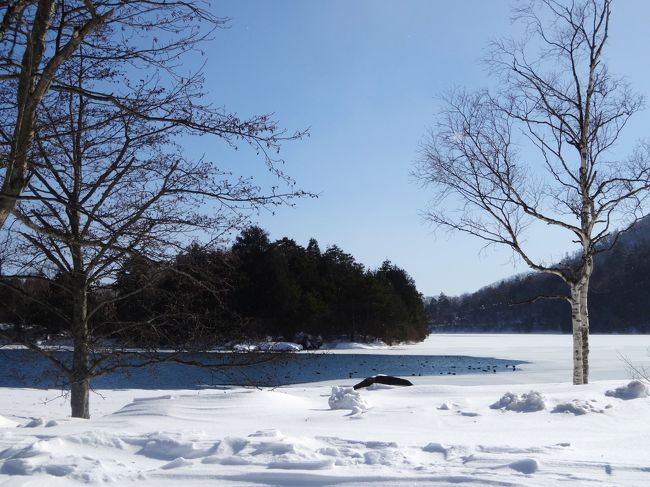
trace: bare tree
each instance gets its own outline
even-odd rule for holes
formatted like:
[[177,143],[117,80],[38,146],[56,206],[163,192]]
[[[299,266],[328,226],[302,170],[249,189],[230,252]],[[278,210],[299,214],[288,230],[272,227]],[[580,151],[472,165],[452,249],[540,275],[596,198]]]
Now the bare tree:
[[[201,91],[200,79],[178,80],[171,94],[154,82],[141,82],[123,98],[101,95],[99,89],[120,75],[115,63],[102,58],[104,50],[88,42],[60,70],[56,88],[44,94],[34,132],[34,147],[29,151],[30,167],[19,201],[2,231],[4,285],[11,287],[12,279],[46,280],[61,290],[67,301],[48,308],[66,325],[73,343],[72,362],[67,364],[50,348],[28,338],[22,341],[28,348],[44,356],[66,375],[70,383],[72,416],[88,418],[90,379],[124,366],[141,366],[160,359],[156,348],[162,343],[174,346],[178,353],[166,356],[166,360],[184,361],[180,352],[214,345],[214,332],[185,315],[186,332],[169,326],[169,316],[142,321],[114,322],[107,311],[117,300],[131,297],[112,294],[109,288],[130,258],[141,258],[153,264],[148,279],[154,282],[157,276],[174,268],[173,257],[195,237],[212,243],[234,228],[241,228],[250,211],[283,203],[307,193],[293,189],[293,182],[277,169],[274,160],[264,152],[266,164],[279,177],[279,184],[265,191],[248,177],[225,173],[209,160],[188,161],[175,141],[188,128],[218,134],[230,144],[239,137],[264,151],[276,148],[284,137],[268,117],[259,117],[247,122],[196,104],[193,94]],[[127,353],[129,332],[138,329],[138,336],[152,336],[148,354]],[[209,290],[219,297],[221,285]],[[103,314],[109,318],[97,320]]]
[[[184,129],[186,133],[209,133],[235,143],[237,139],[247,141],[262,152],[275,148],[284,135],[267,115],[243,119],[222,109],[201,103],[203,89],[200,68],[193,72],[182,61],[186,53],[200,53],[203,42],[210,39],[212,33],[227,22],[211,13],[209,1],[143,0],[11,0],[0,2],[0,129],[0,228],[5,224],[31,179],[34,168],[31,157],[36,126],[43,117],[47,94],[51,92],[83,92],[85,97],[116,106],[132,115],[158,124],[160,128]],[[82,88],[69,83],[63,73],[66,65],[77,63],[84,45],[88,61],[104,69],[105,82]],[[141,96],[146,90],[148,99]]]
[[[526,28],[526,42],[502,41],[493,44],[493,54],[487,62],[503,88],[495,92],[481,91],[474,93],[456,91],[446,98],[446,108],[425,139],[416,175],[423,184],[432,186],[438,199],[426,217],[435,224],[475,236],[491,244],[507,246],[533,270],[555,275],[567,284],[573,327],[573,383],[582,384],[588,382],[589,324],[587,297],[596,254],[610,248],[615,242],[611,230],[631,227],[641,214],[650,184],[650,167],[643,147],[625,160],[613,160],[614,147],[629,118],[642,107],[643,99],[631,91],[625,80],[611,75],[605,63],[604,52],[608,42],[612,0],[587,0],[568,2],[557,0],[536,0],[517,10],[515,19]],[[546,265],[531,254],[525,240],[525,232],[532,224],[543,224],[567,232],[567,240],[579,248],[576,258],[553,265]]]

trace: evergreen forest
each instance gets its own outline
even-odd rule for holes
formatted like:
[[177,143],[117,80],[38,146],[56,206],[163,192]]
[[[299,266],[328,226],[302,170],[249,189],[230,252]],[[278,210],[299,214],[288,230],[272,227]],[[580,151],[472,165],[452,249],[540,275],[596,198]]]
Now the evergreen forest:
[[[427,299],[426,308],[431,320],[431,330],[438,332],[571,332],[571,319],[568,303],[560,298],[568,295],[568,288],[558,277],[548,274],[524,273],[461,296],[448,296],[443,293],[437,297]],[[612,235],[609,248],[596,256],[596,263],[588,298],[590,310],[590,330],[595,333],[650,333],[650,218],[644,217],[629,232]]]
[[[101,283],[91,288],[88,297],[89,307],[98,302],[111,302],[90,318],[90,331],[133,346],[171,346],[191,349],[250,340],[294,340],[309,348],[318,348],[323,340],[342,338],[357,341],[380,339],[388,343],[423,340],[428,331],[422,296],[406,271],[386,260],[377,270],[368,270],[351,255],[334,245],[322,250],[313,238],[306,248],[287,238],[271,241],[267,232],[254,226],[242,231],[229,249],[207,248],[194,243],[176,255],[172,262],[157,262],[133,256],[126,261],[114,281]],[[66,317],[72,305],[62,276],[42,274],[42,279],[3,279],[3,298],[0,303],[0,323],[22,342],[37,339],[66,338]]]

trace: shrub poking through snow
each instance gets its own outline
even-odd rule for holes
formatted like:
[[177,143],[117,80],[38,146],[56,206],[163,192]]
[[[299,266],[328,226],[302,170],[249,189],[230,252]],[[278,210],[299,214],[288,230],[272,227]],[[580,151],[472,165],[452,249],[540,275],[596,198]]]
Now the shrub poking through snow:
[[328,402],[331,409],[349,409],[356,412],[364,411],[368,408],[368,404],[359,392],[355,391],[352,387],[338,386],[333,386]]
[[551,413],[568,413],[576,415],[583,415],[592,412],[604,413],[604,409],[596,407],[592,402],[575,399],[573,401],[557,404]]
[[642,382],[638,380],[633,380],[625,386],[619,387],[614,390],[609,390],[605,392],[606,396],[614,397],[627,400],[632,399],[648,397],[649,394],[647,385]]
[[519,395],[509,392],[504,395],[496,402],[489,407],[492,409],[503,409],[518,412],[534,412],[542,410],[546,408],[545,400],[539,392],[531,391],[530,392]]

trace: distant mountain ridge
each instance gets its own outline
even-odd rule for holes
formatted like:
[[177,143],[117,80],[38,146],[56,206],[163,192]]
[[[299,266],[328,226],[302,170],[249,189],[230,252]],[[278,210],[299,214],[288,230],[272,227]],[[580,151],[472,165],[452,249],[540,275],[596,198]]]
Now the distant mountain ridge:
[[[539,296],[566,295],[568,291],[565,284],[556,276],[531,272],[517,275],[482,288],[476,292],[455,297],[442,295],[430,299],[426,306],[432,331],[447,332],[571,332],[571,325],[567,302],[561,299],[534,299]],[[593,333],[650,333],[650,216],[645,216],[631,229],[618,235],[615,244],[611,249],[597,255],[589,293],[590,328]]]

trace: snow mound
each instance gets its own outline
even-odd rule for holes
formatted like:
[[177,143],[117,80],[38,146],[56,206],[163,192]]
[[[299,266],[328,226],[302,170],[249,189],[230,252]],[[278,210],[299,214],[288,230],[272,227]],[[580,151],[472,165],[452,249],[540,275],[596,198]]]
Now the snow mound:
[[201,445],[200,443],[183,439],[178,439],[166,434],[157,433],[150,436],[138,452],[138,454],[154,459],[172,461],[180,458],[189,459],[204,457],[214,452],[219,447],[219,442],[206,445]]
[[384,342],[380,340],[375,341],[366,343],[364,342],[329,342],[322,345],[321,349],[351,350],[358,349],[364,350],[371,349],[381,349],[388,348],[388,345]]
[[518,412],[534,412],[544,410],[546,407],[545,401],[542,395],[536,391],[529,391],[531,392],[520,395],[509,392],[504,395],[496,402],[489,407],[492,409],[503,409]]
[[167,470],[184,467],[191,466],[192,462],[182,457],[180,457],[160,467],[162,469]]
[[423,452],[433,453],[437,453],[442,454],[445,460],[447,460],[450,454],[451,448],[437,442],[431,442],[422,448]]
[[270,342],[254,343],[243,343],[232,345],[232,351],[239,353],[247,353],[259,351],[284,352],[295,352],[303,350],[303,345],[292,342],[278,342],[268,341]]
[[39,427],[44,425],[44,420],[41,418],[33,418],[33,419],[24,425],[24,427],[29,428]]
[[264,342],[259,345],[258,348],[261,351],[273,351],[294,352],[303,350],[303,346],[292,342]]
[[332,468],[335,463],[335,459],[321,453],[315,447],[321,443],[303,438],[286,437],[279,430],[262,430],[248,435],[248,439],[232,438],[228,439],[228,448],[218,450],[215,455],[203,458],[202,463],[208,463],[226,465],[245,465],[260,466],[270,469],[299,470],[320,470]]
[[607,390],[605,393],[606,396],[614,397],[626,400],[648,397],[649,394],[647,385],[642,382],[638,380],[633,380],[625,386],[618,387],[614,390]]
[[359,392],[355,391],[352,387],[340,386],[333,386],[328,402],[331,409],[349,409],[356,413],[359,412],[364,411],[368,408],[368,404]]
[[567,413],[577,415],[582,415],[593,412],[604,413],[604,410],[595,406],[592,402],[583,400],[573,399],[575,400],[557,404],[551,413]]
[[[113,481],[112,477],[105,471],[104,464],[88,455],[72,454],[71,444],[60,438],[54,438],[35,441],[30,444],[17,444],[1,453],[4,462],[0,462],[0,475],[17,476],[49,475],[55,477],[64,477],[87,484],[92,483],[101,483]],[[50,483],[44,482],[38,485],[45,485]],[[66,482],[59,485],[68,485]]]

